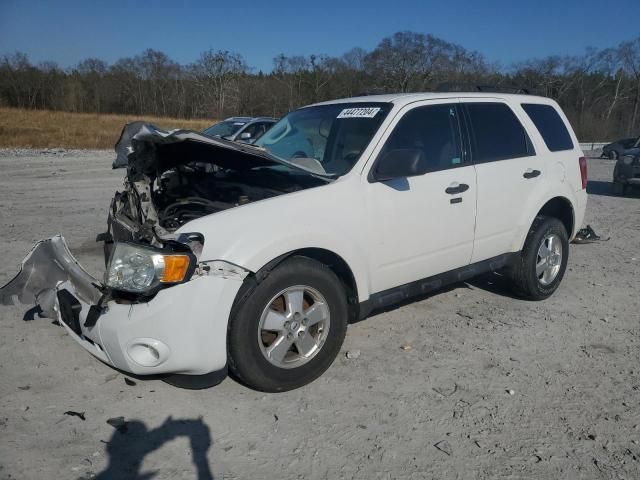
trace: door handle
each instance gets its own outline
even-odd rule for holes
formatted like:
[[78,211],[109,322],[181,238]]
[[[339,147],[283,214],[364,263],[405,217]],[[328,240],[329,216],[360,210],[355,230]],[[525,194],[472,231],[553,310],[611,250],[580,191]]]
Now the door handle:
[[541,171],[539,170],[535,170],[529,169],[523,173],[523,177],[526,179],[529,179],[534,178],[540,175],[541,173]]
[[445,192],[452,195],[462,193],[469,189],[469,185],[463,183],[461,184],[454,183],[449,186],[449,187],[445,189]]

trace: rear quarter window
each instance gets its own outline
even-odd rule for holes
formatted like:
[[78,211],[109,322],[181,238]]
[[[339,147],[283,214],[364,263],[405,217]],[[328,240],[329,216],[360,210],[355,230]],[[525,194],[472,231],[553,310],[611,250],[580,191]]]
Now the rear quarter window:
[[514,158],[520,158],[536,154],[526,131],[510,107],[503,103],[483,102],[465,103],[471,125],[473,149],[473,163],[483,163]]
[[537,104],[521,104],[522,107],[533,122],[540,133],[548,149],[553,152],[568,150],[572,150],[574,146],[570,135],[565,124],[554,107],[549,105]]

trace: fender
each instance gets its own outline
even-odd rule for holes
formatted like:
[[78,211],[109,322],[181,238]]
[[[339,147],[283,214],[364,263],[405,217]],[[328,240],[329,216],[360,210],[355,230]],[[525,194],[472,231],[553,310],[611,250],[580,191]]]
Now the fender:
[[[353,184],[359,176],[347,176],[330,184],[275,197],[196,219],[183,225],[177,232],[198,232],[204,235],[204,247],[200,257],[201,261],[224,260],[240,266],[254,273],[258,271],[274,259],[300,249],[315,248],[327,250],[342,258],[352,271],[355,280],[358,298],[361,302],[369,297],[370,286],[367,256],[366,230],[364,226],[364,201]],[[324,207],[309,209],[309,205],[319,205]]]
[[347,264],[353,275],[356,287],[356,293],[360,302],[369,298],[369,288],[368,263],[363,255],[358,253],[355,248],[346,248],[334,238],[327,236],[288,236],[268,244],[250,256],[243,256],[243,260],[238,259],[239,251],[231,251],[225,260],[237,264],[254,273],[258,272],[270,263],[287,257],[296,251],[313,248],[329,251],[339,257]]

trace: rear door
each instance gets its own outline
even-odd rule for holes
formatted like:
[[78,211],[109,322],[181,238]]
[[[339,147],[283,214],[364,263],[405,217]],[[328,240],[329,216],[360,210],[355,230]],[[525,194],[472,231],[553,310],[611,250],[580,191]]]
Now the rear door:
[[372,183],[364,176],[370,231],[372,292],[378,292],[469,264],[473,247],[476,201],[476,177],[474,169],[467,156],[461,139],[460,112],[457,102],[446,100],[416,103],[401,112],[390,127],[391,131],[383,146],[377,150],[376,158],[382,158],[386,151],[398,149],[422,149],[429,164],[429,172],[419,176]]
[[522,227],[523,211],[527,204],[527,199],[534,194],[536,189],[541,189],[546,167],[542,158],[537,157],[531,140],[517,115],[507,103],[498,99],[480,98],[476,99],[464,99],[462,103],[470,139],[472,157],[476,170],[478,186],[476,228],[472,262],[482,261],[514,250],[515,240]]

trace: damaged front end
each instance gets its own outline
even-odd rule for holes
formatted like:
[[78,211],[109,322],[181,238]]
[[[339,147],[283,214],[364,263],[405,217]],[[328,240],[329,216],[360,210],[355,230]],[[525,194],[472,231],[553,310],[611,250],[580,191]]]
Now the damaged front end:
[[23,261],[19,272],[13,279],[0,289],[0,305],[13,305],[19,303],[37,305],[39,315],[57,320],[79,339],[83,334],[83,325],[87,334],[84,340],[85,346],[90,352],[107,363],[108,359],[100,345],[99,339],[92,333],[92,329],[103,311],[104,305],[109,298],[109,290],[99,281],[86,272],[71,254],[63,237],[58,235],[51,238],[37,242]]
[[[118,369],[140,375],[153,374],[176,374],[201,375],[223,369],[226,363],[226,341],[223,334],[232,304],[247,272],[239,267],[219,262],[198,262],[198,256],[204,241],[199,233],[169,235],[161,248],[121,241],[115,245],[103,280],[98,280],[85,271],[72,255],[63,237],[59,235],[37,242],[22,263],[19,273],[0,290],[0,304],[13,305],[20,303],[38,305],[40,315],[57,320],[75,341],[100,360]],[[214,302],[204,301],[214,297]]]
[[114,168],[127,167],[123,191],[116,193],[110,208],[107,232],[98,237],[105,241],[105,278],[97,279],[84,270],[71,253],[63,237],[59,235],[37,242],[23,261],[19,273],[0,290],[0,304],[11,305],[18,303],[38,305],[41,315],[57,320],[77,342],[99,359],[119,369],[136,374],[159,374],[172,373],[199,375],[222,369],[226,364],[226,327],[233,303],[248,271],[221,260],[200,258],[205,240],[200,233],[177,230],[193,219],[282,194],[325,184],[329,181],[294,165],[279,161],[259,149],[204,137],[198,133],[183,130],[168,132],[137,122],[126,126],[116,148]]
[[109,211],[108,231],[99,238],[108,242],[125,240],[156,244],[157,238],[172,233],[191,220],[261,200],[325,184],[331,180],[290,162],[279,159],[262,148],[212,138],[187,130],[164,131],[140,122],[126,125],[116,146],[117,157],[112,167],[127,169],[123,190],[115,195]]
[[[58,235],[51,238],[37,242],[23,261],[19,273],[0,290],[0,305],[12,305],[16,303],[39,305],[42,316],[57,319],[63,313],[61,320],[78,333],[80,317],[85,322],[98,315],[102,304],[108,297],[108,289],[99,281],[86,272],[71,254],[63,237]],[[69,294],[82,300],[90,307],[83,312],[77,310],[76,302],[68,306]],[[88,311],[93,309],[93,314]]]
[[163,289],[190,280],[198,268],[198,255],[202,251],[203,239],[199,233],[165,236],[163,248],[138,245],[124,242],[117,244],[111,255],[103,280],[99,280],[90,275],[72,255],[63,237],[59,235],[37,242],[22,262],[19,273],[0,290],[0,305],[36,304],[39,315],[57,320],[81,343],[96,356],[110,363],[103,349],[99,331],[95,328],[100,318],[109,312],[110,308],[126,309],[135,304],[142,304],[151,300]]

